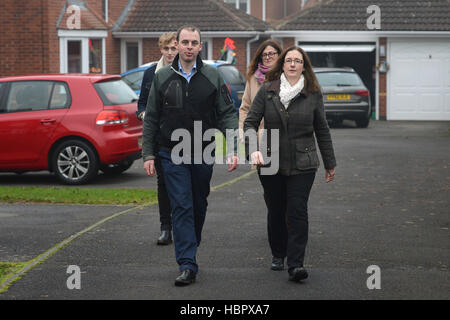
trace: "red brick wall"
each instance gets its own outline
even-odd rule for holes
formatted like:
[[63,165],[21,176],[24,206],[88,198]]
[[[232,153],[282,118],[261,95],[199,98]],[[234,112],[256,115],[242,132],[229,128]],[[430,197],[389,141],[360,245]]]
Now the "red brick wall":
[[43,72],[54,73],[60,73],[60,48],[59,39],[56,27],[55,27],[62,9],[64,8],[60,0],[46,0],[47,4],[44,9],[45,13],[45,21],[43,25],[44,35],[44,42],[43,49],[45,53],[44,56],[44,68]]
[[26,2],[10,0],[2,0],[0,3],[1,25],[0,40],[0,76],[40,73],[44,71],[44,58],[46,53],[42,45],[45,35],[43,30],[44,14],[42,7],[43,0]]
[[283,1],[274,1],[266,0],[266,21],[270,22],[276,20],[283,18],[283,9],[284,11],[283,5]]
[[250,14],[260,19],[262,19],[262,0],[251,0],[250,10]]
[[[115,22],[119,17],[122,13],[127,4],[128,4],[129,0],[109,0],[109,21],[111,21],[111,20]],[[99,1],[101,2],[101,0],[96,0]]]
[[142,44],[143,50],[143,63],[145,63],[159,60],[161,57],[161,52],[158,45],[159,38],[153,38],[149,39],[143,39],[143,46]]
[[287,2],[287,6],[286,11],[287,15],[290,15],[300,10],[301,8],[301,6],[302,0],[288,0]]
[[282,45],[283,49],[286,49],[292,46],[296,45],[295,40],[295,38],[283,38],[283,42]]
[[[108,74],[121,74],[121,40],[113,37],[110,29],[108,35],[105,42],[106,52],[106,62],[107,68],[106,70]],[[112,26],[120,16],[125,8],[129,1],[130,0],[109,0],[108,5],[108,24],[109,22]],[[95,4],[97,12],[103,16],[102,7],[102,0],[89,0],[89,2],[92,6],[91,2]],[[147,62],[145,54],[146,50],[143,47],[143,63]]]

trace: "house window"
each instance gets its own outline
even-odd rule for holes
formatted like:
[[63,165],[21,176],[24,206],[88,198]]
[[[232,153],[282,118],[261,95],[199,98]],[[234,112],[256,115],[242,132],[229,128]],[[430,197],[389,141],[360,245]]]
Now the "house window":
[[126,66],[127,70],[129,70],[135,68],[139,66],[139,46],[137,42],[127,42],[126,47],[126,58],[127,62]]
[[102,44],[102,40],[100,39],[89,39],[88,44],[89,42],[89,73],[102,73],[102,59],[103,55]]
[[59,30],[58,33],[60,40],[60,73],[106,73],[105,39],[107,35],[107,31],[85,31]]
[[224,0],[225,3],[228,3],[234,5],[236,8],[245,12],[248,14],[250,14],[250,1],[248,0]]
[[212,39],[210,38],[206,38],[208,39],[203,38],[202,41],[202,49],[200,52],[200,56],[202,60],[209,60],[213,59],[212,50]]
[[124,72],[140,66],[143,62],[142,61],[143,57],[142,56],[142,39],[121,39],[121,72]]
[[68,70],[66,70],[70,73],[81,73],[82,71],[82,66],[81,45],[81,41],[67,41],[67,66]]

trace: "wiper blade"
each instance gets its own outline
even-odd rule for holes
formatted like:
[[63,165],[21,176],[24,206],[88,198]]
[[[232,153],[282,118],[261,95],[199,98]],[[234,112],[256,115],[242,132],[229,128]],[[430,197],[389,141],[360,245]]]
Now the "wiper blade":
[[350,84],[336,84],[336,86],[353,86]]

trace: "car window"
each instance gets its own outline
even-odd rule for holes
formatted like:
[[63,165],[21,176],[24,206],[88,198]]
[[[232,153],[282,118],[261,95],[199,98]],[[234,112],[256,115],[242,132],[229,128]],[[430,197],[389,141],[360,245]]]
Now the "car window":
[[70,103],[70,96],[66,84],[62,82],[46,81],[19,81],[15,82],[11,82],[11,86],[7,100],[5,111],[8,112],[34,111],[39,110],[67,108]]
[[6,105],[6,112],[15,112],[26,111],[43,110],[48,108],[51,91],[54,83],[50,81],[20,81],[18,82],[12,82]]
[[362,83],[359,77],[356,73],[346,72],[316,72],[316,76],[321,86],[360,86]]
[[94,85],[100,97],[105,105],[113,105],[128,104],[137,101],[138,98],[134,91],[122,80],[114,80],[112,81],[108,81],[96,83]]
[[223,66],[219,66],[218,68],[219,72],[224,80],[228,85],[245,85],[245,79],[236,67],[229,65],[225,65]]
[[134,90],[140,90],[143,77],[144,73],[144,71],[139,71],[128,74],[121,79],[127,84]]
[[50,109],[57,109],[64,108],[68,107],[68,106],[70,102],[70,95],[66,86],[64,83],[55,83],[54,86],[50,103]]

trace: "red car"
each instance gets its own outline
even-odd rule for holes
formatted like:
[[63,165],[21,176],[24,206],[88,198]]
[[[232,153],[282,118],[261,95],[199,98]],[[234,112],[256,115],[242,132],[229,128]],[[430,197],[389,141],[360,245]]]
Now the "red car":
[[128,169],[137,158],[141,157],[142,122],[135,117],[138,96],[121,80],[121,76],[84,74],[49,74],[0,78],[0,171],[18,172],[48,170],[54,173],[64,184],[80,184],[87,183],[97,175],[99,169],[106,173],[119,173]]

